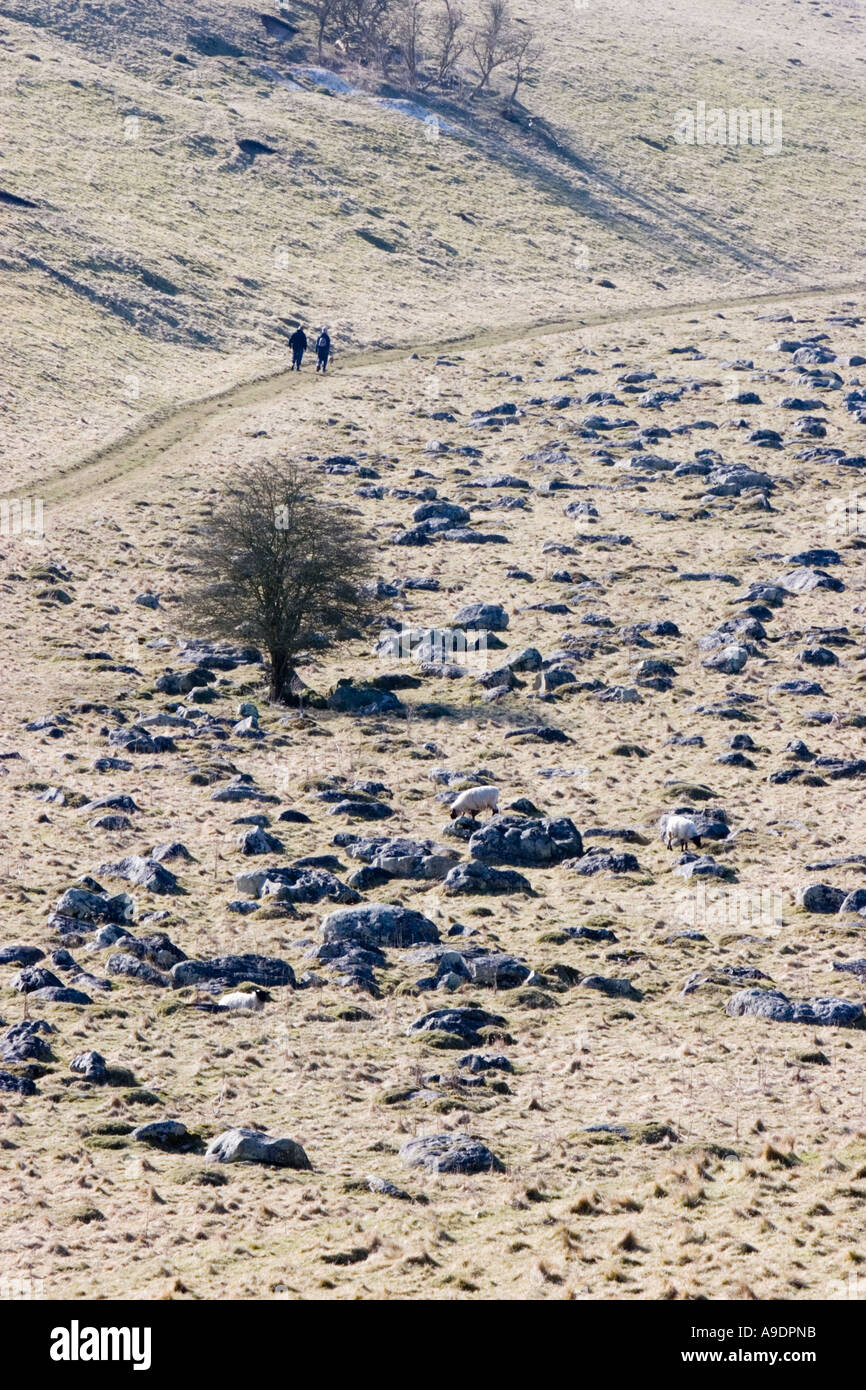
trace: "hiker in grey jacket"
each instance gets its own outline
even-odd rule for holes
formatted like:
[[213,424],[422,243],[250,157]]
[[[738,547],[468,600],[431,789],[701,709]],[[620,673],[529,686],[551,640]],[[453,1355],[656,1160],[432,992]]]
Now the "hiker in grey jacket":
[[331,352],[331,341],[327,329],[323,328],[316,342],[315,346],[317,357],[317,371],[326,372],[329,359]]

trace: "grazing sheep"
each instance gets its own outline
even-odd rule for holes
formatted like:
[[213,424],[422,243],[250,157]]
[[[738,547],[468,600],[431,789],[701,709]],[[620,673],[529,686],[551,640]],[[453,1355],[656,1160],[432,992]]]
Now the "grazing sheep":
[[699,849],[701,846],[701,836],[695,823],[690,817],[679,814],[671,814],[663,817],[660,823],[660,837],[669,851],[676,844],[685,847],[692,841]]
[[495,816],[498,811],[498,788],[491,786],[478,786],[469,789],[459,794],[451,805],[450,816],[451,820],[468,813],[474,820],[480,811],[489,809]]

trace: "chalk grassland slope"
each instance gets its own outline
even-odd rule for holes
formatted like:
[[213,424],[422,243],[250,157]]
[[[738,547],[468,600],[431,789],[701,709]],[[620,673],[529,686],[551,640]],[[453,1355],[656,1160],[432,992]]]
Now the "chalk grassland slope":
[[[862,139],[854,119],[856,66],[846,9],[799,26],[789,6],[732,7],[721,25],[700,5],[684,23],[661,6],[525,7],[548,39],[548,58],[526,93],[527,108],[542,119],[532,128],[502,120],[500,100],[437,107],[446,126],[434,142],[424,122],[380,102],[372,87],[335,94],[306,79],[300,88],[285,81],[307,49],[303,24],[288,40],[268,35],[258,12],[246,5],[102,5],[4,2],[0,9],[2,152],[2,438],[4,484],[24,488],[59,459],[78,458],[168,405],[272,370],[285,360],[287,336],[297,318],[331,325],[337,348],[396,343],[626,306],[856,278],[861,191],[853,179]],[[680,147],[671,140],[673,111],[693,98],[779,105],[785,119],[783,152]],[[692,39],[706,20],[704,56],[694,59]],[[737,42],[744,13],[756,32]],[[800,67],[788,64],[786,44],[804,56]]]
[[[544,10],[551,39],[543,78],[532,87],[530,105],[578,145],[585,170],[602,184],[614,174],[624,200],[634,193],[634,213],[640,215],[641,202],[669,220],[671,238],[687,233],[697,254],[713,258],[712,233],[718,238],[717,265],[739,251],[743,266],[770,258],[789,271],[822,265],[828,273],[862,264],[859,230],[863,221],[864,198],[861,175],[865,141],[858,111],[864,71],[862,10],[855,4],[780,3],[701,0],[694,4],[654,5],[556,1]],[[673,138],[675,114],[682,109],[695,111],[700,101],[708,108],[769,108],[779,113],[782,141],[779,153],[679,144]]]
[[[169,908],[162,925],[189,956],[253,949],[282,956],[303,972],[325,908],[229,914],[240,869],[238,808],[214,802],[196,770],[225,758],[280,801],[267,809],[290,858],[331,852],[353,867],[331,838],[346,825],[317,794],[333,778],[382,780],[392,791],[388,832],[442,838],[447,818],[431,770],[491,771],[506,803],[521,795],[587,829],[634,829],[639,871],[583,877],[566,868],[527,871],[537,897],[448,898],[439,887],[398,880],[365,895],[417,907],[460,942],[520,953],[546,980],[536,992],[460,987],[448,1002],[477,1001],[506,1018],[509,1092],[453,1083],[454,1057],[406,1036],[407,1025],[443,996],[413,991],[430,966],[391,949],[378,1000],[325,984],[277,995],[259,1018],[225,1020],[177,1006],[178,996],[124,978],[89,1008],[31,1002],[57,1028],[38,1096],[0,1098],[0,1268],[44,1281],[45,1296],[558,1298],[823,1297],[837,1290],[866,1255],[860,1220],[866,1159],[862,1097],[864,1032],[728,1018],[724,968],[758,971],[793,998],[829,994],[862,1000],[862,983],[832,966],[863,954],[859,921],[796,910],[794,889],[814,877],[851,890],[862,884],[862,777],[807,786],[768,782],[798,737],[817,755],[862,756],[864,601],[861,535],[828,528],[828,507],[855,492],[857,471],[808,457],[777,397],[789,392],[788,356],[767,350],[775,335],[827,334],[848,384],[844,356],[862,350],[863,296],[798,302],[785,325],[757,321],[756,310],[695,312],[419,362],[371,366],[325,380],[303,377],[275,399],[219,412],[141,471],[47,512],[45,545],[4,542],[4,704],[3,761],[4,940],[55,948],[45,915],[79,875],[168,839],[184,841],[195,860],[176,866],[186,896],[166,900],[134,888],[138,917]],[[176,703],[153,688],[184,630],[176,608],[189,543],[240,463],[286,450],[296,456],[352,455],[381,476],[329,475],[329,490],[381,543],[381,576],[438,579],[439,589],[382,601],[382,622],[443,626],[466,601],[497,600],[510,612],[503,661],[531,643],[548,659],[575,634],[590,638],[577,679],[629,686],[643,656],[670,661],[676,673],[668,694],[644,689],[642,704],[599,703],[592,689],[563,686],[552,705],[531,700],[532,682],[490,705],[471,675],[401,692],[405,712],[370,720],[320,713],[305,721],[265,706],[253,667],[227,674],[209,711],[232,718],[241,698],[259,700],[264,740],[179,739],[176,753],[131,756],[132,770],[97,774],[117,708],[131,720]],[[672,428],[702,420],[719,426],[659,440],[654,452],[684,462],[705,446],[773,476],[770,512],[757,493],[707,499],[705,480],[607,464],[578,430],[598,410]],[[733,613],[745,585],[774,578],[804,546],[838,547],[843,588],[787,598],[739,677],[704,668],[696,639]],[[168,1115],[205,1137],[250,1121],[304,1143],[315,1170],[305,1174],[226,1166],[219,1188],[200,1156],[155,1153],[128,1139],[129,1126]],[[657,812],[705,785],[740,834],[712,852],[737,878],[714,904],[678,876],[653,831]],[[477,1133],[507,1164],[504,1174],[461,1178],[406,1171],[396,1153],[410,1135]],[[505,544],[390,547],[425,486],[472,509],[473,526],[505,535]],[[383,673],[371,633],[313,654],[302,670],[312,688]],[[698,387],[654,412],[635,407],[620,378],[636,368]],[[133,796],[132,830],[96,829],[76,799],[114,792]],[[139,1086],[89,1087],[67,1070],[72,1056],[93,1046]],[[825,444],[858,455],[863,428],[827,390]],[[562,981],[564,970],[629,977],[644,997],[617,1001]],[[681,630],[647,650],[627,645],[623,628],[665,617]],[[846,627],[839,665],[814,670],[798,654]],[[510,399],[526,412],[497,430],[471,428],[471,414]],[[564,730],[571,742],[552,746],[505,737],[530,721]],[[71,720],[63,739],[24,730],[19,721],[62,712]],[[784,450],[757,449],[736,420],[783,431]],[[717,761],[740,732],[752,735],[751,768]],[[422,1201],[406,1202],[365,1189],[368,1174],[391,1180]],[[530,488],[478,489],[467,485],[500,471],[522,478]],[[2,967],[0,1015],[11,1024],[23,1011]],[[716,717],[712,707],[736,708],[728,692],[754,697],[743,723]],[[616,941],[570,940],[564,927],[613,930]],[[800,697],[775,686],[815,678],[826,694]],[[586,390],[614,391],[623,406],[578,404]],[[100,975],[107,956],[75,949],[75,958]],[[592,503],[598,520],[566,517],[573,500]],[[283,805],[305,811],[309,825],[276,822]],[[726,401],[734,386],[762,397],[749,407]],[[714,978],[687,996],[680,991],[695,970]],[[154,611],[133,603],[145,587],[162,595]],[[574,546],[571,557],[544,551],[549,542]],[[683,574],[734,575],[737,584]],[[566,614],[529,606],[564,602]],[[548,489],[556,475],[577,491]]]

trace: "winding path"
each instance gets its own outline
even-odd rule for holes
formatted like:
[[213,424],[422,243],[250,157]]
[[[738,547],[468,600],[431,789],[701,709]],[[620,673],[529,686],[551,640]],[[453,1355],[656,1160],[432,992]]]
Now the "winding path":
[[[292,371],[285,369],[233,385],[219,392],[174,406],[144,420],[138,427],[81,460],[52,471],[28,483],[28,492],[54,503],[73,498],[77,500],[155,462],[170,449],[193,438],[217,411],[249,406],[272,399],[291,389]],[[524,339],[578,331],[591,326],[670,317],[683,313],[789,304],[799,300],[856,293],[866,289],[863,283],[817,286],[754,294],[747,296],[653,306],[638,306],[614,312],[545,321],[413,344],[363,350],[340,356],[337,376],[375,364],[405,359],[412,353],[422,360],[447,351],[467,351]]]

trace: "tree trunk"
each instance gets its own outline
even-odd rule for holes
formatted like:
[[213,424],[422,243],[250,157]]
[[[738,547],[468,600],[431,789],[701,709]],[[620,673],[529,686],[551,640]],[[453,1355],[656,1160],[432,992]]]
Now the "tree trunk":
[[272,702],[287,705],[296,704],[298,698],[291,689],[291,683],[297,673],[287,653],[279,650],[270,651],[270,676],[269,697]]

